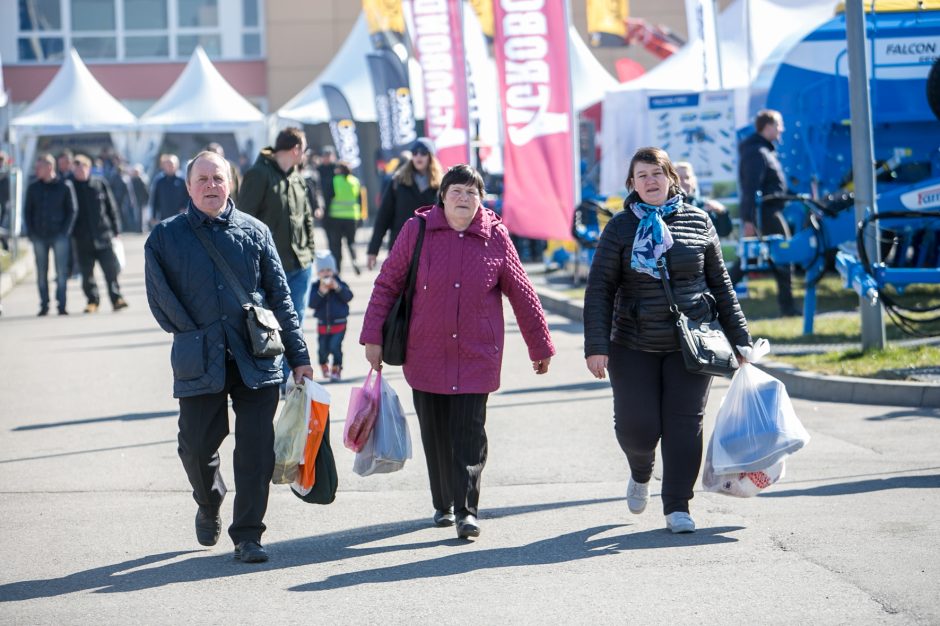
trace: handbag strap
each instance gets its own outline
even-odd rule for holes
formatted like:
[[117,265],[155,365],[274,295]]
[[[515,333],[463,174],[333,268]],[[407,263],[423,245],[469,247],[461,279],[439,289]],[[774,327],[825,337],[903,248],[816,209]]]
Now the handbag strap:
[[664,288],[669,307],[673,314],[678,319],[680,314],[679,309],[675,301],[670,282],[667,277],[665,255],[662,255],[657,261],[657,265]]
[[404,293],[407,300],[409,303],[413,296],[417,275],[418,262],[422,247],[425,232],[426,220],[419,218],[419,228],[414,251],[411,260]]
[[231,268],[224,258],[202,229],[190,223],[191,227],[214,262],[216,266],[221,272],[238,299],[244,304],[252,305],[252,301],[234,274]]

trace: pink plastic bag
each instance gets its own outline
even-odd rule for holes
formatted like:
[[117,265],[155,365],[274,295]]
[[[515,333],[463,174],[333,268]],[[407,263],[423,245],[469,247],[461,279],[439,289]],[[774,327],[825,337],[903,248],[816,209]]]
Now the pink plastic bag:
[[344,427],[344,446],[351,450],[358,452],[362,450],[373,430],[378,413],[381,396],[381,372],[375,372],[375,380],[372,376],[375,371],[371,369],[361,388],[353,388],[351,391],[346,420]]

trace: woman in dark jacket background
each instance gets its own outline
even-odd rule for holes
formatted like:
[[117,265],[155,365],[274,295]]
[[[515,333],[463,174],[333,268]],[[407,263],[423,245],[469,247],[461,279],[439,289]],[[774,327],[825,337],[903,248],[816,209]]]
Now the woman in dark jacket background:
[[702,458],[702,424],[712,377],[686,371],[678,343],[674,323],[655,261],[665,254],[668,276],[679,309],[692,319],[701,320],[716,315],[733,346],[751,345],[750,335],[723,261],[718,237],[707,213],[684,202],[678,176],[666,152],[658,148],[640,148],[631,160],[626,184],[630,192],[624,203],[625,210],[611,219],[602,234],[588,278],[584,309],[585,354],[587,367],[596,378],[603,379],[608,370],[613,388],[615,433],[632,471],[627,490],[628,510],[639,515],[647,506],[657,443],[661,442],[663,461],[662,499],[667,528],[675,533],[695,531],[695,525],[688,511]]
[[422,137],[417,139],[411,148],[412,158],[396,172],[391,183],[385,193],[374,224],[372,238],[367,249],[367,266],[371,271],[376,265],[378,253],[387,232],[390,231],[388,249],[391,249],[404,223],[413,216],[418,208],[435,204],[443,175],[442,165],[435,155],[434,143],[428,138]]

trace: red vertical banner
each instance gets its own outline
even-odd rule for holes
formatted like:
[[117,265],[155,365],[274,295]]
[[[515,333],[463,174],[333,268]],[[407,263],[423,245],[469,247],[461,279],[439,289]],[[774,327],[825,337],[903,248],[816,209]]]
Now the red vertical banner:
[[503,221],[513,234],[540,239],[570,239],[575,199],[575,135],[572,108],[566,0],[494,0],[494,45],[505,130]]
[[435,143],[437,156],[445,169],[457,164],[470,162],[470,141],[466,59],[463,37],[462,0],[411,0],[412,20],[411,34],[414,53],[422,69],[425,107],[425,132]]

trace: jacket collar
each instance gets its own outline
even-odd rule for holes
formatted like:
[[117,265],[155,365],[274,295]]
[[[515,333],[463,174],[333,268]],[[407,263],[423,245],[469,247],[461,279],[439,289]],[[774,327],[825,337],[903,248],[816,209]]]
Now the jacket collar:
[[202,225],[215,224],[219,224],[228,225],[234,222],[237,216],[237,212],[233,201],[230,197],[227,201],[227,206],[217,218],[212,218],[207,215],[194,206],[191,199],[189,202],[186,215],[192,226],[197,227]]
[[[502,220],[491,210],[481,205],[465,233],[487,239],[491,238],[494,229]],[[443,208],[437,205],[433,205],[419,209],[414,213],[420,218],[425,219],[428,230],[452,230],[445,217]]]

